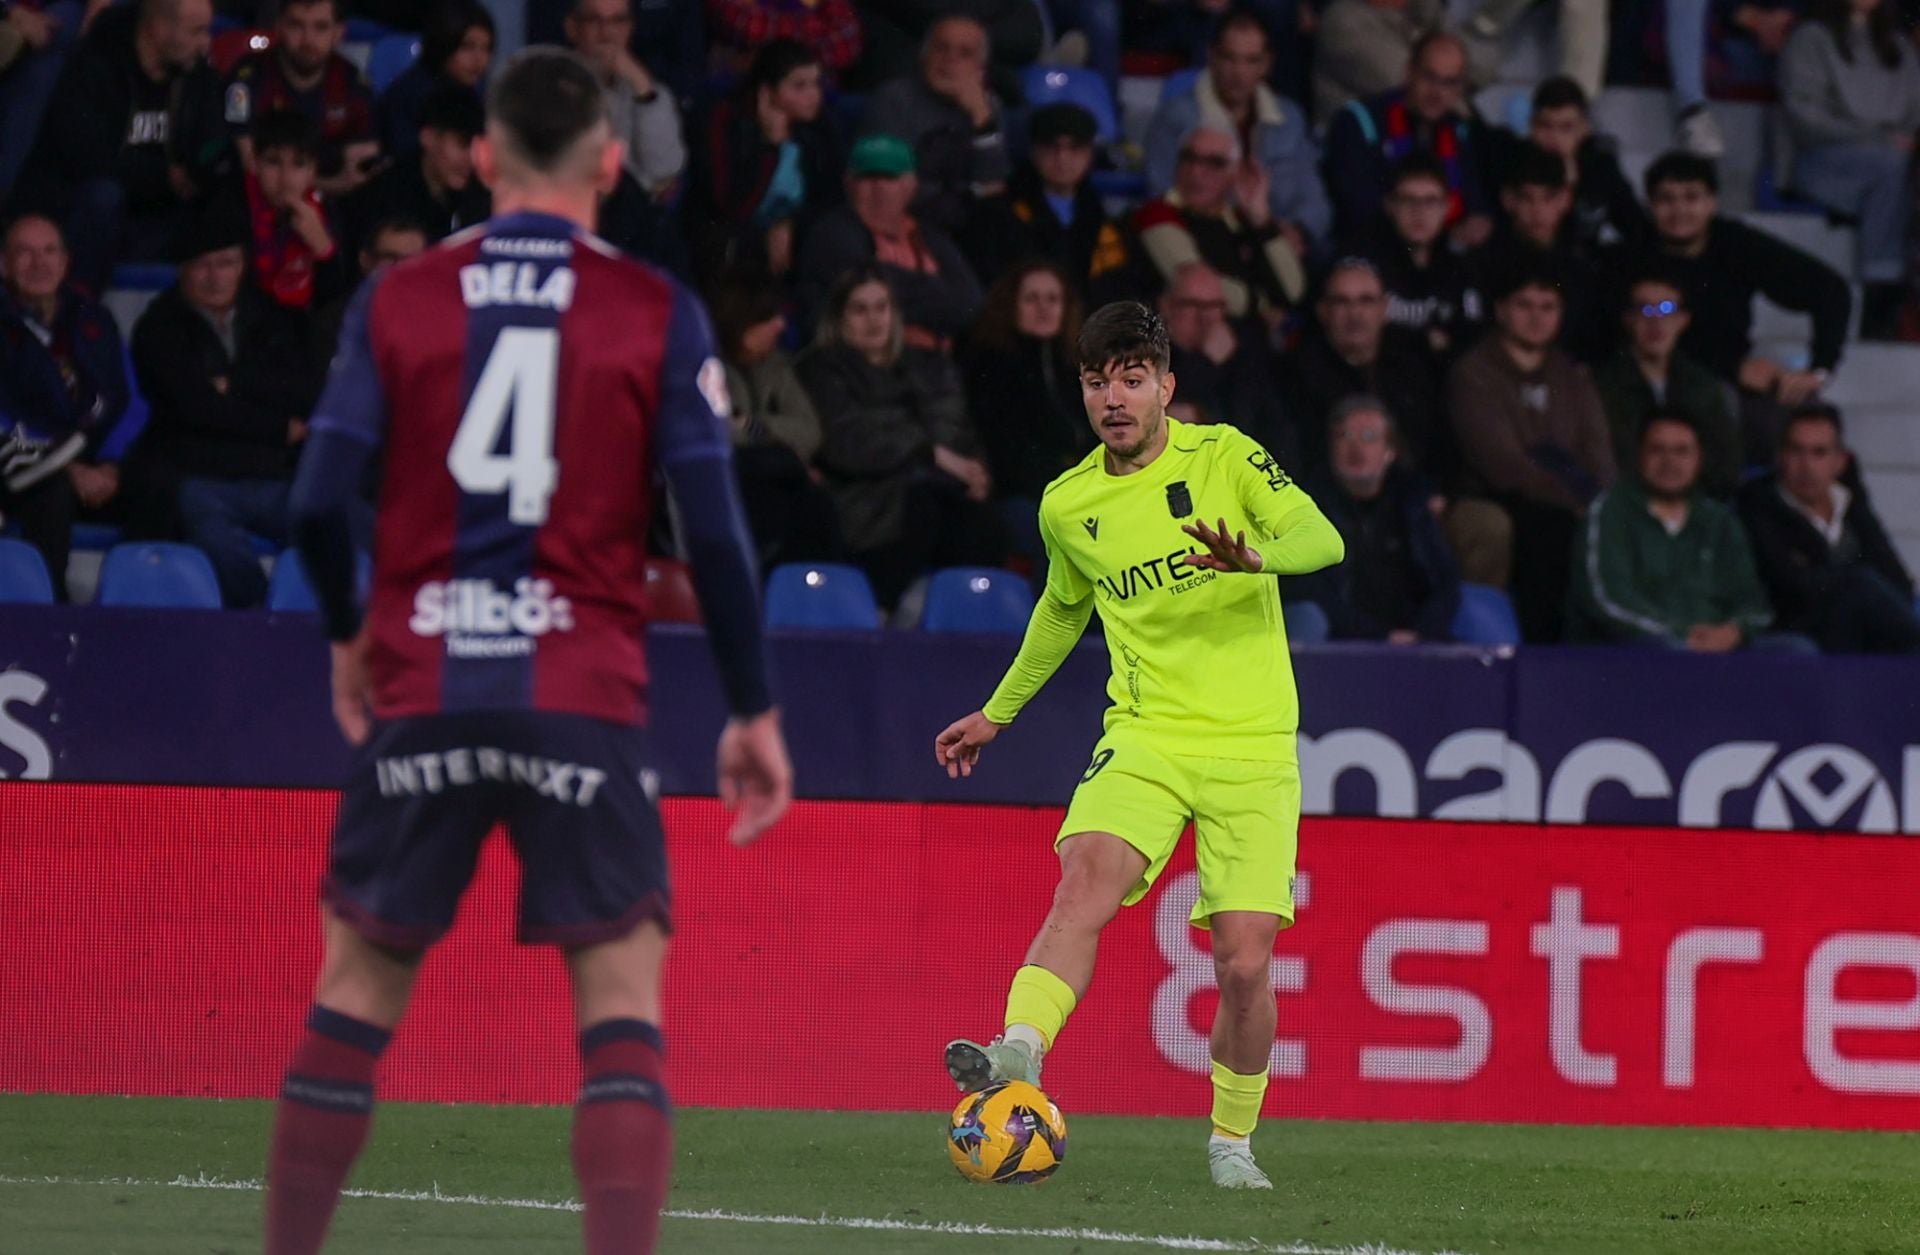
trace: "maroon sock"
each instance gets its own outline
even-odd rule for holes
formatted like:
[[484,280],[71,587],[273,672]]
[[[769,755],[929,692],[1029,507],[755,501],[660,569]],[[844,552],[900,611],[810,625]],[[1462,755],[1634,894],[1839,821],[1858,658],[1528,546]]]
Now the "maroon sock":
[[308,1017],[307,1030],[287,1070],[279,1103],[268,1164],[264,1255],[314,1255],[321,1250],[343,1184],[368,1135],[372,1118],[375,1067],[392,1034],[388,1031],[315,1004]]
[[636,1019],[617,1019],[600,1022],[582,1033],[579,1041],[586,1076],[577,1102],[571,1152],[585,1207],[584,1232],[587,1255],[647,1255],[654,1250],[661,1210],[666,1199],[672,1156],[671,1111],[664,1083],[662,1036],[656,1026]]

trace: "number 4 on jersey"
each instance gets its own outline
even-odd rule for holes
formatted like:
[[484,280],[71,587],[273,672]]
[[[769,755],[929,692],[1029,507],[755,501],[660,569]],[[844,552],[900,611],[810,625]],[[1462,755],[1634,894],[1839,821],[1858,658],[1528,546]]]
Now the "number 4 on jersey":
[[[508,493],[508,519],[515,524],[534,527],[547,521],[549,501],[557,485],[558,465],[553,456],[556,381],[559,338],[557,328],[503,328],[479,376],[448,453],[447,467],[462,490],[474,494]],[[497,452],[511,417],[507,453]]]

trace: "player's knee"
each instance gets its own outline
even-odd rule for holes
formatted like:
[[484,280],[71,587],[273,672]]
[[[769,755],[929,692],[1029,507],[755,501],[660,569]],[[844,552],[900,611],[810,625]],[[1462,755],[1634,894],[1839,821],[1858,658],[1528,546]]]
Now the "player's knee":
[[1070,861],[1065,866],[1054,897],[1054,914],[1058,919],[1085,926],[1101,927],[1118,913],[1125,890],[1115,886],[1116,876],[1094,864],[1092,860]]
[[1215,956],[1216,978],[1223,1000],[1250,1002],[1264,993],[1270,997],[1271,989],[1269,971],[1270,953],[1247,947]]

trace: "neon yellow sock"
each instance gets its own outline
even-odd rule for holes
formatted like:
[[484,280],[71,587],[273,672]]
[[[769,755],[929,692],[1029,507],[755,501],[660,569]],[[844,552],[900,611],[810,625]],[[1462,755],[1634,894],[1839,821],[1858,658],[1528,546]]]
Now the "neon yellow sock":
[[1008,994],[1005,1024],[1009,1027],[1019,1024],[1029,1025],[1037,1031],[1041,1039],[1043,1051],[1049,1049],[1077,1003],[1077,999],[1071,988],[1050,970],[1034,965],[1024,965],[1017,970]]
[[1257,1123],[1264,1095],[1268,1087],[1268,1074],[1264,1069],[1256,1075],[1245,1075],[1234,1072],[1215,1060],[1212,1064],[1212,1079],[1214,1094],[1212,1120],[1215,1132],[1222,1136],[1243,1139],[1250,1137]]

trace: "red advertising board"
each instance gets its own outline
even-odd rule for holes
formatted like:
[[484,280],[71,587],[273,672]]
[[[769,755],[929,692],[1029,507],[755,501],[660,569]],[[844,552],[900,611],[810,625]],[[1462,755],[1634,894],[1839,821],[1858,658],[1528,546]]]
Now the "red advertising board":
[[[1282,935],[1273,970],[1280,1011],[1269,1116],[1920,1129],[1920,843],[1901,838],[1310,819],[1303,834],[1300,925]],[[677,1101],[724,1106],[934,1110],[951,1098],[939,1051],[948,1036],[994,1032],[1006,985],[1053,890],[1056,811],[869,803],[803,803],[769,840],[743,853],[727,846],[717,803],[669,801],[678,931],[669,965],[666,1034]],[[334,800],[332,794],[14,783],[1,786],[0,1090],[254,1097],[274,1093],[319,957],[315,888]],[[413,1008],[382,1068],[385,1097],[439,1101],[568,1102],[578,1078],[563,978],[553,953],[511,945],[515,867],[496,840],[452,938],[427,961]],[[1068,1111],[1200,1115],[1208,1108],[1206,1033],[1214,996],[1205,936],[1184,923],[1195,889],[1190,854],[1108,931],[1093,988],[1047,1062],[1047,1087]]]

